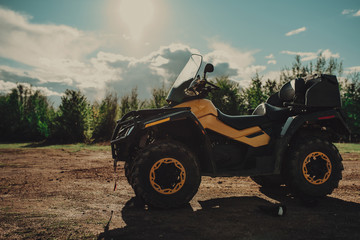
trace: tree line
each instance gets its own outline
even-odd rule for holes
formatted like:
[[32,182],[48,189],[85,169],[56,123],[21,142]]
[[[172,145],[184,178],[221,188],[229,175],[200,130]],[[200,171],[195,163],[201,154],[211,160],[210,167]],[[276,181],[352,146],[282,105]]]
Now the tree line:
[[137,88],[134,88],[129,94],[119,98],[116,93],[112,93],[108,92],[103,100],[99,102],[90,103],[82,92],[78,90],[66,90],[61,98],[61,102],[57,110],[49,102],[48,98],[40,91],[18,84],[16,88],[12,89],[10,93],[4,95],[0,95],[0,141],[5,142],[28,141],[40,141],[45,140],[50,143],[70,143],[83,142],[88,143],[106,141],[110,140],[114,128],[117,120],[130,111],[149,108],[159,108],[166,104],[167,89],[163,86],[152,90],[152,99],[143,101],[138,98]]
[[[142,100],[138,97],[137,88],[132,89],[130,93],[119,98],[116,93],[108,92],[104,98],[99,102],[90,103],[82,92],[68,89],[61,98],[60,106],[56,110],[41,91],[19,84],[10,93],[0,95],[0,141],[10,142],[15,141],[40,141],[45,140],[51,143],[99,142],[110,140],[117,119],[130,111],[149,108],[159,108],[166,105],[166,97],[169,89],[164,85],[159,88],[154,88],[150,99]],[[303,64],[297,55],[292,66],[283,68],[278,79],[265,79],[257,73],[251,79],[250,86],[242,88],[226,76],[211,79],[220,89],[209,94],[209,99],[223,112],[231,115],[250,114],[260,103],[265,102],[268,97],[278,91],[283,84],[293,79],[311,74],[320,73],[337,75],[339,79],[343,73],[342,63],[333,58],[327,60],[320,54],[314,63]],[[343,109],[349,126],[352,131],[353,139],[359,141],[360,131],[360,73],[353,73],[345,77],[341,77],[340,87]]]

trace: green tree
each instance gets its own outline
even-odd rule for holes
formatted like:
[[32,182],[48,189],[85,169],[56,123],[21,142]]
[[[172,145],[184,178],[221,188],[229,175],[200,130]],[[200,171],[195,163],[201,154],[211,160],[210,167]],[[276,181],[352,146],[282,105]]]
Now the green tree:
[[120,115],[121,117],[125,115],[126,113],[144,108],[146,105],[146,101],[143,101],[139,100],[138,95],[137,88],[133,88],[130,95],[126,95],[120,98]]
[[42,139],[47,138],[50,134],[50,127],[49,129],[51,118],[50,111],[51,111],[46,97],[39,92],[41,91],[35,91],[35,93],[31,94],[28,98],[26,103],[26,107],[24,109],[24,115],[28,126],[29,132],[29,137],[35,139]]
[[241,98],[243,101],[245,113],[250,114],[260,103],[265,102],[268,97],[264,92],[262,83],[262,79],[257,72],[256,75],[251,79],[251,83],[249,87],[244,89],[243,90],[241,94]]
[[5,95],[0,97],[0,113],[1,117],[0,119],[1,141],[8,141],[17,140],[20,126],[21,124],[21,117],[20,108],[19,97],[17,89],[12,89],[10,94]]
[[353,137],[353,141],[360,141],[360,73],[351,73],[342,85],[342,105],[343,109],[346,114],[347,122],[352,132]]
[[263,88],[263,92],[266,98],[267,98],[274,94],[280,90],[281,86],[276,80],[272,80],[268,79],[262,87]]
[[83,142],[86,138],[85,134],[86,128],[86,119],[88,112],[88,103],[86,97],[79,91],[72,90],[66,89],[64,96],[61,97],[61,104],[60,104],[56,119],[54,132],[52,138],[52,140],[59,142],[73,143],[76,142]]
[[1,139],[11,141],[28,141],[41,140],[47,138],[50,133],[50,127],[53,115],[52,114],[52,108],[49,104],[47,98],[38,90],[34,91],[31,87],[27,87],[20,84],[15,88],[9,94],[1,96],[0,101],[0,115],[2,116],[0,121]]
[[299,55],[296,55],[295,57],[295,61],[292,66],[292,70],[293,76],[297,77],[295,78],[302,77],[303,77],[307,75],[308,73],[308,67],[303,65],[301,61],[301,59]]
[[98,108],[93,105],[93,113],[95,110],[94,118],[95,123],[94,130],[92,134],[92,138],[96,141],[105,141],[110,140],[113,131],[115,127],[118,113],[118,99],[117,94],[107,93],[105,97]]
[[158,88],[153,88],[152,91],[152,99],[150,100],[150,104],[148,104],[148,107],[151,108],[161,108],[167,105],[166,98],[168,94],[168,90],[163,83],[162,87]]
[[281,70],[280,77],[280,84],[282,85],[287,82],[295,78],[304,77],[308,75],[317,74],[327,74],[341,76],[343,72],[343,62],[331,57],[327,60],[321,51],[317,57],[314,64],[311,60],[308,64],[304,64],[301,60],[301,58],[299,55],[295,56],[295,60],[291,67],[285,67]]
[[217,108],[225,114],[236,115],[241,113],[240,109],[240,105],[239,86],[238,84],[230,80],[227,76],[222,76],[224,77],[219,77],[212,81],[216,85],[221,89],[212,92],[209,94],[209,98]]

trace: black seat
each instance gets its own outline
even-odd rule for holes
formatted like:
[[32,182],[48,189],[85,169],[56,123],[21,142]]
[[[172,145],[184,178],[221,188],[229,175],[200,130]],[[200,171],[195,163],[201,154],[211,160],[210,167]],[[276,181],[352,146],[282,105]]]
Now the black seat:
[[250,115],[234,116],[230,116],[225,114],[218,110],[218,119],[224,123],[238,130],[240,130],[256,126],[259,126],[267,122],[269,122],[269,118],[267,116],[263,115]]
[[255,115],[262,116],[266,116],[272,121],[284,120],[285,119],[290,116],[289,111],[289,109],[287,108],[282,108],[273,106],[267,103],[262,103],[256,108],[252,114]]
[[238,130],[240,130],[256,126],[260,126],[270,122],[277,121],[282,121],[286,119],[290,116],[290,112],[288,108],[282,108],[273,106],[267,103],[262,103],[255,109],[252,115],[248,115],[234,116],[227,115],[218,110],[218,119],[228,125]]

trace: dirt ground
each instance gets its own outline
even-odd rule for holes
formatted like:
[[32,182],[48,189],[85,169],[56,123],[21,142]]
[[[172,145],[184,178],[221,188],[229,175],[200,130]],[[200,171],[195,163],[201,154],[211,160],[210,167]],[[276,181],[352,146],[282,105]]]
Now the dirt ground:
[[[120,175],[117,190],[113,191],[114,186],[111,154],[107,151],[82,151],[75,152],[59,149],[0,149],[0,239],[173,239],[325,239],[360,239],[360,154],[343,154],[345,168],[340,186],[328,197],[317,203],[307,204],[288,195],[285,188],[265,190],[260,188],[248,178],[241,177],[223,178],[203,177],[200,189],[188,206],[173,210],[155,210],[141,204],[134,198],[133,190],[126,181],[121,162],[119,171]],[[281,217],[274,216],[258,209],[261,205],[270,206],[276,203],[283,203],[287,208],[286,216]]]

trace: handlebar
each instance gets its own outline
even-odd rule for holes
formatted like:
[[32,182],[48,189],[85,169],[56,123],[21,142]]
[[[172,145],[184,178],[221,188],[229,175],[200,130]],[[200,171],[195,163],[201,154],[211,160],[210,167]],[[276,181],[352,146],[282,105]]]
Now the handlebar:
[[[217,90],[220,89],[219,87],[214,84],[210,82],[205,78],[201,79],[201,81],[199,77],[196,81],[196,84],[192,84],[192,86],[186,89],[185,88],[185,93],[190,96],[197,96],[195,95],[201,96],[205,96],[210,92],[213,90]],[[208,84],[210,86],[205,86]]]
[[221,88],[217,86],[210,82],[205,79],[206,84],[208,84],[214,88],[215,90],[219,90]]

